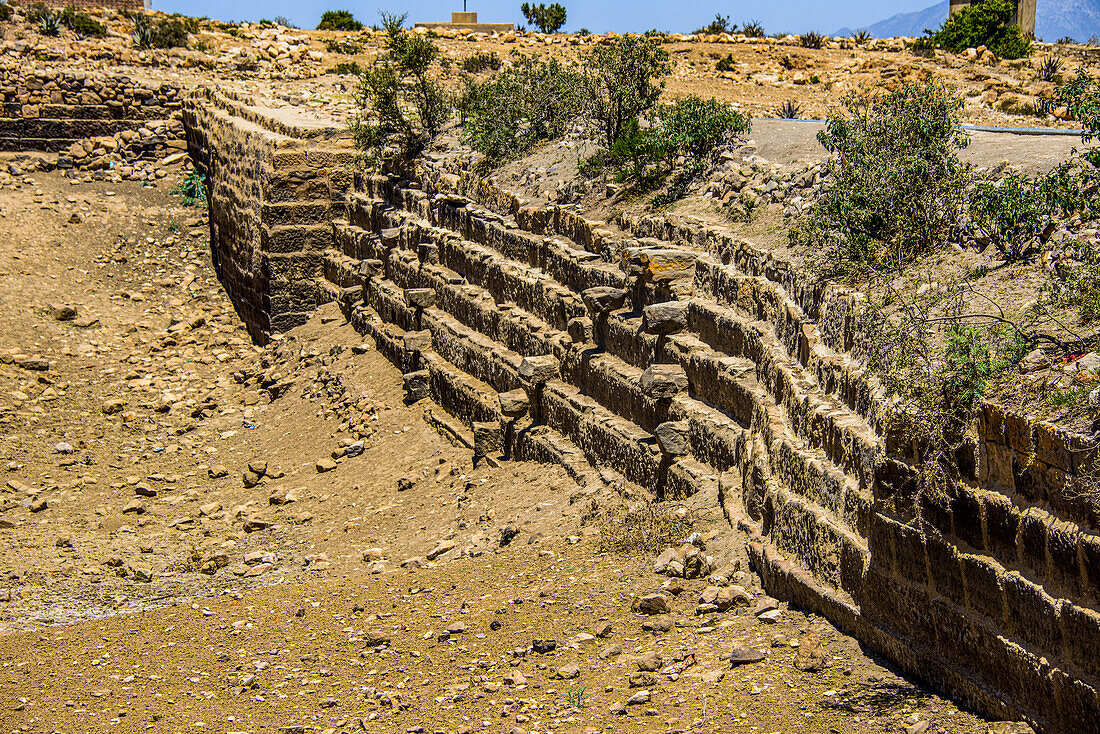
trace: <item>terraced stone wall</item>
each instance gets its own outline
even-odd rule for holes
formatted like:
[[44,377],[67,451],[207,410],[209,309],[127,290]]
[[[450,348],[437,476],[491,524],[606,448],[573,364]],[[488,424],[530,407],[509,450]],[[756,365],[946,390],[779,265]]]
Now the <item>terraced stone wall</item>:
[[1100,616],[1096,611],[1100,556],[1094,511],[1075,489],[1093,457],[1082,438],[987,404],[963,463],[969,481],[958,497],[943,503],[917,494],[905,447],[885,444],[882,389],[849,354],[858,339],[859,294],[805,280],[795,269],[737,239],[697,223],[647,217],[624,222],[629,234],[616,234],[561,208],[536,209],[468,174],[426,166],[415,175],[368,177],[349,201],[348,218],[334,222],[334,247],[325,254],[325,291],[404,370],[411,398],[427,395],[468,424],[492,451],[562,462],[583,480],[587,465],[607,465],[662,497],[715,490],[732,524],[746,532],[751,557],[770,592],[822,614],[904,668],[997,718],[1024,717],[1043,731],[1100,731]]
[[272,333],[286,330],[304,322],[321,301],[322,252],[331,245],[331,220],[343,214],[345,194],[353,179],[350,165],[355,157],[342,131],[320,125],[309,125],[292,119],[283,120],[258,110],[226,90],[201,89],[186,102],[184,116],[189,151],[198,168],[206,175],[213,261],[220,279],[255,341],[265,344]]
[[149,120],[166,119],[182,106],[179,86],[165,82],[145,82],[121,75],[110,75],[77,70],[39,68],[35,64],[11,63],[0,67],[0,151],[61,151],[83,138],[112,135],[125,130],[136,130]]
[[245,105],[210,97],[187,108],[191,151],[210,173],[216,264],[243,317],[258,336],[300,322],[316,303],[334,300],[403,372],[410,401],[428,397],[471,428],[475,453],[560,462],[582,483],[596,466],[610,467],[661,498],[715,492],[732,526],[744,531],[750,556],[770,593],[821,614],[903,668],[996,718],[1025,718],[1043,732],[1100,732],[1100,538],[1094,504],[1083,494],[1095,456],[1085,439],[990,404],[984,407],[961,462],[967,482],[958,496],[943,502],[917,494],[907,445],[884,440],[884,391],[851,354],[860,340],[860,295],[809,279],[769,253],[696,221],[651,216],[624,220],[617,231],[559,207],[537,208],[444,161],[426,161],[414,170],[362,178],[350,195],[312,163],[332,160],[323,140],[308,140],[251,116]]

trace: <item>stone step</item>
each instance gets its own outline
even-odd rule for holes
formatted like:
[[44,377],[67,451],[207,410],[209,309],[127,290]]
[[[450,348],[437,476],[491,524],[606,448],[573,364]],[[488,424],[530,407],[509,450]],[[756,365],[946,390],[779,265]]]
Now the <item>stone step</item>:
[[[877,451],[875,435],[858,417],[847,413],[837,401],[814,395],[815,385],[794,373],[798,367],[783,355],[764,324],[747,324],[747,320],[728,309],[694,299],[695,311],[702,310],[701,330],[712,342],[719,341],[726,351],[747,355],[762,366],[779,364],[771,381],[775,386],[773,393],[785,397],[788,412],[802,416],[803,435],[835,461],[842,462],[846,469],[857,471],[861,487],[869,487],[871,479],[869,468],[874,462],[868,460]],[[439,258],[450,262],[480,282],[498,286],[492,296],[499,301],[510,296],[522,296],[530,289],[523,289],[524,277],[536,283],[542,281],[537,298],[527,298],[525,302],[541,308],[544,314],[560,313],[560,309],[546,307],[546,292],[561,285],[539,272],[529,268],[526,273],[513,274],[511,287],[500,283],[509,266],[514,270],[520,266],[485,255],[487,248],[453,238],[442,242],[438,249]],[[646,364],[652,356],[651,342],[624,347],[624,338],[638,343],[637,336],[641,333],[634,320],[629,320],[626,333],[608,341],[611,350],[637,364]],[[369,204],[361,199],[352,203],[351,210],[361,216],[359,220],[393,224],[404,221],[401,216],[387,212],[364,214]],[[732,341],[721,339],[716,335],[731,329],[740,330],[741,339]],[[577,297],[566,289],[564,298],[572,299],[576,308],[575,313],[583,313]],[[393,244],[411,235],[397,227]],[[470,266],[486,262],[493,272]],[[618,324],[617,313],[606,328],[613,330]],[[559,315],[556,319],[560,328],[568,316]],[[415,201],[423,200],[423,192],[416,191]],[[715,311],[723,313],[721,319],[715,317]],[[756,346],[753,350],[746,349],[745,344]],[[421,230],[424,237],[433,234]]]

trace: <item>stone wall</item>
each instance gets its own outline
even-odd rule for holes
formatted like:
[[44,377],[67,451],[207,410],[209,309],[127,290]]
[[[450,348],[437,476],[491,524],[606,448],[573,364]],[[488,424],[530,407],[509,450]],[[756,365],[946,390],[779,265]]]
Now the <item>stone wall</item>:
[[322,251],[331,245],[331,219],[343,215],[345,194],[352,180],[351,163],[356,159],[345,132],[287,115],[282,119],[267,112],[263,114],[227,90],[199,89],[185,105],[184,118],[189,150],[197,167],[206,174],[213,261],[220,278],[255,341],[265,343],[273,332],[283,331],[304,322],[321,300]]
[[[219,271],[255,334],[270,331],[273,304],[293,281],[289,325],[301,319],[313,303],[335,299],[358,330],[369,335],[404,374],[410,400],[429,397],[473,429],[475,452],[561,463],[582,483],[596,466],[608,466],[662,498],[714,492],[733,526],[744,532],[749,553],[769,592],[822,615],[907,671],[996,718],[1023,717],[1044,732],[1100,732],[1100,539],[1094,507],[1078,491],[1091,472],[1093,450],[1083,438],[990,404],[980,413],[975,440],[960,456],[967,484],[945,503],[918,494],[906,447],[884,441],[884,391],[852,355],[862,302],[858,293],[808,279],[795,268],[717,228],[668,217],[627,218],[618,233],[558,206],[537,208],[473,175],[430,159],[403,173],[364,177],[344,200],[329,183],[306,196],[307,180],[289,188],[296,200],[325,200],[300,227],[293,254],[279,260],[294,277],[274,282],[261,202],[276,180],[275,151],[294,145],[259,124],[250,129],[210,99],[189,109],[193,151],[210,166]],[[316,224],[323,215],[333,218],[324,236]]]
[[67,68],[42,68],[32,64],[9,63],[0,67],[0,150],[29,150],[62,151],[82,139],[113,135],[122,131],[139,129],[148,121],[168,118],[182,106],[179,87],[172,83],[136,80],[128,76],[86,72]]

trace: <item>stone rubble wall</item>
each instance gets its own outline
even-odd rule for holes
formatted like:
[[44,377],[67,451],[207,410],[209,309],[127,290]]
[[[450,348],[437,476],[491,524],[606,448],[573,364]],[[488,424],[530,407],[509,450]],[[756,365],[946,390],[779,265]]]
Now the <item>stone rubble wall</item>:
[[187,101],[183,115],[191,157],[206,178],[213,261],[219,277],[255,341],[265,343],[273,332],[281,332],[303,323],[321,301],[322,251],[331,245],[331,221],[344,212],[344,197],[353,176],[349,167],[356,156],[343,139],[317,141],[316,131],[302,130],[291,124],[268,119],[225,90],[200,89]]
[[[821,614],[906,670],[996,718],[1024,717],[1042,732],[1100,732],[1100,546],[1097,517],[1075,488],[1089,475],[1094,455],[1083,438],[992,405],[985,406],[962,462],[967,481],[959,496],[942,505],[914,492],[914,471],[905,446],[884,439],[885,394],[852,355],[860,340],[861,296],[836,285],[812,281],[768,252],[700,222],[672,217],[624,218],[620,233],[559,206],[537,208],[469,173],[429,159],[412,170],[363,177],[346,197],[340,181],[290,177],[278,164],[278,152],[294,150],[300,161],[325,151],[324,137],[307,143],[246,119],[248,111],[208,96],[188,108],[189,142],[212,178],[211,219],[219,274],[255,336],[299,323],[316,303],[334,300],[404,373],[410,400],[429,397],[473,430],[475,452],[560,463],[583,483],[596,467],[610,468],[665,499],[704,491],[717,495],[731,524],[745,533],[749,553],[769,592]],[[280,253],[271,236],[281,227],[295,227],[292,250]],[[281,225],[268,216],[275,189],[287,196]]]
[[126,76],[86,72],[78,70],[40,68],[33,64],[11,63],[0,66],[0,150],[24,150],[62,151],[83,139],[104,136],[142,128],[147,121],[167,119],[182,107],[180,87],[167,82],[146,82]]

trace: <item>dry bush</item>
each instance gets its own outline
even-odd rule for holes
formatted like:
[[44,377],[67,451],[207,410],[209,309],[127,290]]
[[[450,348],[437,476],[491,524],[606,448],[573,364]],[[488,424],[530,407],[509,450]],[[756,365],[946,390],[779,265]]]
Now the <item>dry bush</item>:
[[599,528],[599,546],[602,551],[624,554],[656,553],[670,546],[674,546],[682,542],[691,529],[688,521],[676,516],[674,507],[658,505],[650,500],[629,507],[620,505],[598,512],[593,519]]

